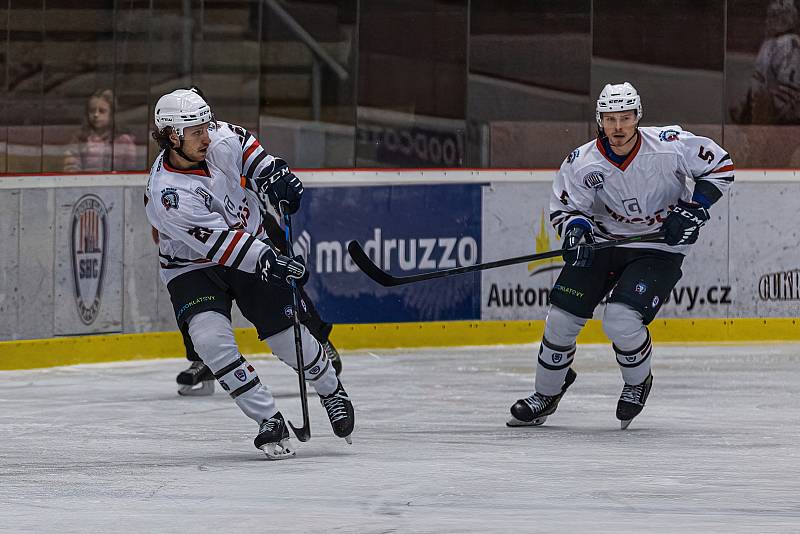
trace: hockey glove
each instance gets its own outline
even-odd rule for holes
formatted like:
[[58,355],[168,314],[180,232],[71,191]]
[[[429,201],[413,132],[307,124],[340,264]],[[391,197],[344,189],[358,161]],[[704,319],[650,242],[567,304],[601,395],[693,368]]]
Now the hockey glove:
[[699,204],[686,202],[680,199],[677,205],[669,212],[661,228],[665,233],[665,242],[671,246],[692,244],[697,241],[699,234],[699,230],[710,218],[708,210]]
[[293,280],[297,286],[302,286],[307,282],[309,275],[302,257],[298,255],[292,258],[281,254],[270,246],[259,258],[257,263],[256,272],[265,283],[276,283],[290,287]]
[[589,267],[593,261],[593,247],[587,246],[595,242],[592,230],[587,222],[581,220],[567,226],[562,245],[563,253],[563,258],[566,264],[576,267]]
[[258,196],[262,202],[271,204],[279,214],[294,214],[299,208],[302,195],[304,190],[301,182],[291,171],[286,162],[280,158],[275,158],[260,174],[255,180]]

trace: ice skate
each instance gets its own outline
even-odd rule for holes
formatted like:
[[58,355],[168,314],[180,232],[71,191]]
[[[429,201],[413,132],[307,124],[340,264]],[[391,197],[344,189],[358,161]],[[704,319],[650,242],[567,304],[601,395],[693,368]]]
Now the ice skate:
[[535,393],[527,398],[518,400],[510,409],[512,416],[506,423],[508,427],[525,426],[538,426],[543,424],[546,420],[548,416],[554,413],[562,396],[574,381],[576,377],[576,373],[569,367],[566,375],[564,384],[559,394],[550,396]]
[[348,444],[352,444],[351,437],[354,427],[354,412],[352,404],[340,381],[339,382],[337,388],[332,394],[325,396],[320,395],[320,400],[328,415],[335,435],[344,439]]
[[254,445],[265,453],[268,459],[273,460],[280,460],[289,458],[295,456],[295,451],[290,442],[290,435],[285,421],[281,413],[277,412],[274,416],[269,419],[262,421],[259,428],[259,433],[254,440]]
[[651,372],[643,383],[636,385],[625,384],[618,402],[616,412],[616,417],[621,421],[621,429],[626,429],[634,418],[642,411],[651,389],[653,377]]
[[213,395],[215,388],[215,379],[210,369],[201,361],[193,361],[189,367],[178,374],[175,381],[179,384],[178,394],[184,396],[204,396]]
[[320,343],[324,351],[331,363],[335,371],[337,378],[341,373],[342,369],[342,365],[341,358],[337,350],[330,340]]

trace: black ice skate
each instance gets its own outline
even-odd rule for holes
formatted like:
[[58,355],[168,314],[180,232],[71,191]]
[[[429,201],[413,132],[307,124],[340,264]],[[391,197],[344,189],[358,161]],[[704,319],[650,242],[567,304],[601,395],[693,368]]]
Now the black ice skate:
[[273,460],[280,460],[289,458],[295,455],[295,450],[291,445],[289,432],[285,421],[281,413],[277,412],[274,416],[269,419],[262,421],[259,428],[259,433],[254,440],[254,445],[265,453],[268,459]]
[[556,395],[550,396],[535,393],[527,398],[518,400],[510,409],[512,416],[507,422],[507,426],[513,427],[520,426],[537,426],[541,425],[546,421],[547,417],[555,412],[561,398],[571,384],[575,381],[576,375],[575,371],[569,368],[566,375],[565,380],[560,393]]
[[617,405],[616,416],[621,422],[621,429],[626,429],[634,418],[642,411],[651,389],[653,377],[651,372],[643,383],[636,385],[630,385],[626,383],[623,388],[620,398]]
[[184,396],[208,396],[214,393],[214,385],[215,379],[210,369],[202,361],[193,361],[189,367],[177,375],[176,381],[179,385],[178,394]]
[[342,365],[341,358],[337,350],[333,344],[328,340],[321,344],[324,351],[331,363],[335,371],[337,378],[341,373],[342,369]]
[[340,381],[339,382],[337,388],[333,393],[327,396],[320,395],[320,400],[328,415],[335,435],[346,440],[348,444],[352,444],[351,437],[354,427],[354,412],[352,404]]

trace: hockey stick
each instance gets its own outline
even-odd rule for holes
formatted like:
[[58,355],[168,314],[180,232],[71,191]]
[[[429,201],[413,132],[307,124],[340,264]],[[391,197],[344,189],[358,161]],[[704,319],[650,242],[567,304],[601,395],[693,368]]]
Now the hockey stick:
[[[307,396],[307,391],[304,370],[304,361],[302,343],[302,337],[299,314],[299,304],[298,289],[294,279],[291,283],[293,306],[293,324],[296,354],[298,369],[300,396],[302,409],[303,423],[302,427],[297,428],[289,420],[288,424],[295,434],[298,440],[302,442],[307,442],[310,438],[310,425]],[[282,212],[279,207],[284,223],[287,243],[287,253],[290,258],[294,258],[291,220],[289,215]]]
[[[460,274],[479,271],[516,264],[562,256],[565,250],[560,249],[539,253],[461,267],[447,269],[406,276],[394,276],[381,269],[370,259],[358,242],[352,240],[348,245],[348,251],[355,264],[370,278],[384,287],[389,287],[402,285]],[[589,246],[596,250],[632,243],[658,241],[664,237],[664,231],[597,243]]]

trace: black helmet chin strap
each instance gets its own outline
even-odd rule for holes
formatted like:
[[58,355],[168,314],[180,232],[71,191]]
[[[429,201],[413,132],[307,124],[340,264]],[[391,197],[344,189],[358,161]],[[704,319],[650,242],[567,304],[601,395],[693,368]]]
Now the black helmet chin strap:
[[175,148],[173,146],[173,150],[182,158],[193,163],[198,164],[202,163],[203,160],[195,160],[191,158],[187,155],[185,153],[182,149],[184,144],[184,140],[182,136],[180,138],[180,143],[179,147]]

